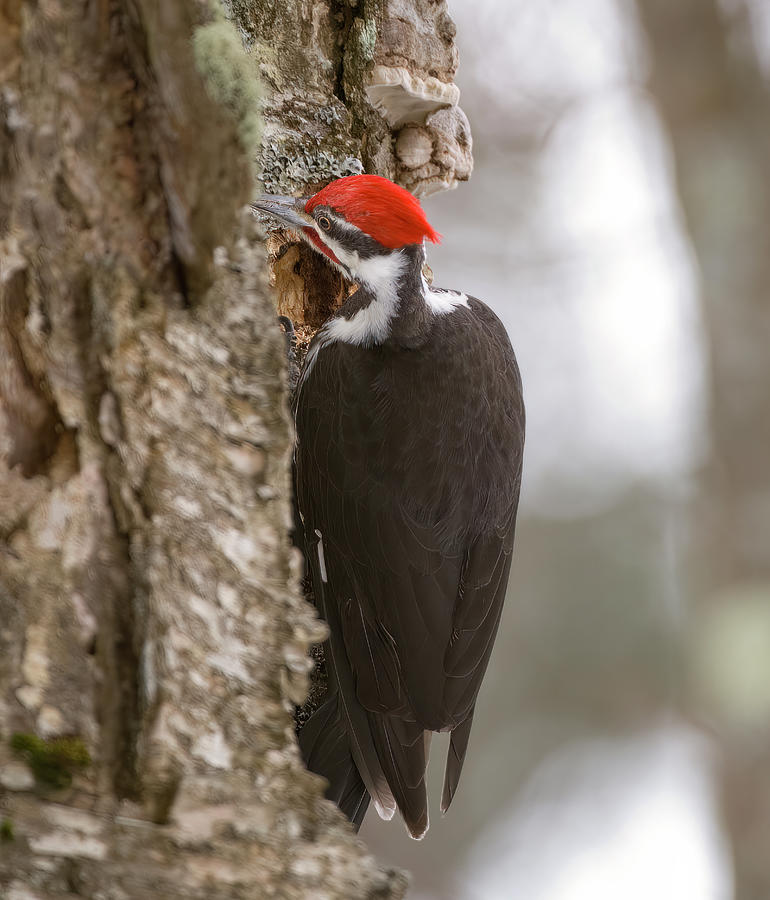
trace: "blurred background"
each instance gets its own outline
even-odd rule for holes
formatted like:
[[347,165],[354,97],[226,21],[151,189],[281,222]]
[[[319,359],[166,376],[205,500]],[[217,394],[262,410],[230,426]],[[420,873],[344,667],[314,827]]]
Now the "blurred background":
[[412,870],[418,900],[618,900],[765,900],[770,897],[770,100],[770,0],[448,0],[459,33],[461,102],[473,129],[475,170],[471,183],[424,202],[430,219],[445,239],[429,256],[438,285],[462,289],[487,301],[505,322],[520,361],[529,415],[523,498],[507,608],[479,703],[464,776],[449,816],[437,811],[446,741],[432,744],[432,827],[423,843],[411,842],[401,827],[369,815],[361,834],[380,859]]

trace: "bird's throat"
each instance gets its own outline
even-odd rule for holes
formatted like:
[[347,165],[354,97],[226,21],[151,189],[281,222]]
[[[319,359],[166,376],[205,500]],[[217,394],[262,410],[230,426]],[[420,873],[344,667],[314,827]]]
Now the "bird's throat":
[[422,278],[422,267],[425,259],[423,246],[407,246],[398,251],[363,261],[356,274],[359,287],[342,306],[337,314],[326,326],[330,338],[364,346],[388,344],[409,348],[421,346],[429,331],[430,310],[425,301]]

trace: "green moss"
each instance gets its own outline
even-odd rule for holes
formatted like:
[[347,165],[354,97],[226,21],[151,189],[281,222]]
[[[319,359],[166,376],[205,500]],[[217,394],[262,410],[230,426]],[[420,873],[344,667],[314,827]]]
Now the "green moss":
[[239,139],[245,150],[253,160],[258,149],[261,135],[261,125],[258,109],[260,94],[258,77],[254,63],[244,50],[241,39],[231,23],[222,18],[212,23],[196,28],[193,38],[193,46],[196,68],[204,80],[210,96],[218,103],[229,110],[236,119]]
[[81,738],[73,736],[60,737],[45,740],[33,734],[25,733],[16,733],[11,736],[10,745],[13,752],[27,763],[39,783],[57,788],[67,787],[71,783],[74,772],[90,765],[91,759],[85,744]]
[[5,817],[0,823],[0,842],[9,842],[13,841],[15,837],[13,824],[11,820]]

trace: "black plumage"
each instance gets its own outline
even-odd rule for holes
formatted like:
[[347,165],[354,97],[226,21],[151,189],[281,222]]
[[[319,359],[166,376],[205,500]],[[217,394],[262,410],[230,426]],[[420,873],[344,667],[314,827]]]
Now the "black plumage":
[[[452,731],[442,804],[445,811],[454,795],[464,760],[474,705],[498,626],[508,578],[520,484],[524,421],[519,372],[506,332],[496,316],[481,301],[471,298],[449,315],[430,316],[416,347],[394,339],[366,348],[335,340],[311,356],[313,367],[303,377],[296,404],[296,488],[312,569],[317,602],[333,633],[327,652],[332,694],[343,696],[345,707],[336,727],[354,738],[352,755],[368,788],[394,798],[413,836],[421,836],[427,826],[424,731]],[[332,780],[333,792],[339,793],[339,777],[314,762],[312,752],[307,752],[308,764]],[[312,751],[313,730],[301,736],[302,745]]]

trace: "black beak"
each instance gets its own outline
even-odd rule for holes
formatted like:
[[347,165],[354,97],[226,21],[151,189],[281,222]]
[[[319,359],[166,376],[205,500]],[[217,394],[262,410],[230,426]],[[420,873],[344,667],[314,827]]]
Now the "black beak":
[[263,213],[271,217],[280,223],[298,229],[312,226],[313,222],[312,217],[304,211],[306,199],[286,196],[265,194],[261,196],[250,205],[254,211]]

